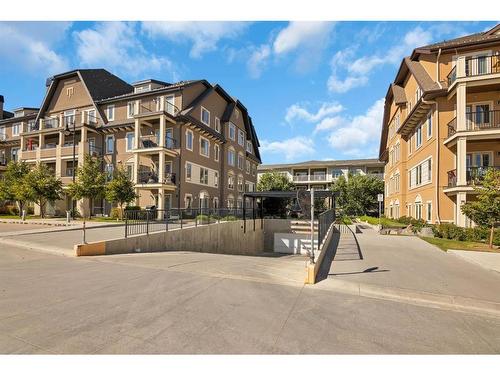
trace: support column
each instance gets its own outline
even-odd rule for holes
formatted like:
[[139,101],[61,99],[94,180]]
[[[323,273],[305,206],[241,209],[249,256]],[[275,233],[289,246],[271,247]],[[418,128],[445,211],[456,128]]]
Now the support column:
[[140,122],[137,118],[135,121],[134,134],[134,149],[138,149],[139,147],[140,138],[141,134],[140,127]]
[[165,155],[163,151],[160,151],[159,153],[158,172],[158,177],[159,183],[163,183],[164,181],[165,163]]
[[158,189],[158,205],[157,210],[158,208],[158,219],[162,219],[163,217],[163,211],[160,211],[164,209],[164,189],[160,189],[162,188]]
[[457,186],[466,186],[467,182],[466,169],[467,169],[466,160],[467,146],[467,142],[465,137],[459,137],[457,141],[456,167],[457,182]]
[[133,180],[134,184],[137,184],[138,182],[139,166],[140,168],[139,161],[139,155],[140,154],[136,153],[134,155],[134,159],[133,176]]
[[461,227],[465,227],[466,225],[466,216],[462,213],[461,208],[462,205],[466,203],[466,194],[465,192],[461,192],[457,194],[456,211],[456,225]]
[[36,154],[36,158],[39,159],[41,158],[41,151],[44,147],[45,143],[44,136],[41,132],[38,137],[39,138],[39,142],[38,147]]
[[457,59],[456,65],[457,71],[456,69],[457,74],[457,78],[460,78],[465,77],[465,56],[459,56]]
[[458,83],[456,91],[456,113],[457,127],[457,131],[465,131],[467,127],[466,124],[466,83]]
[[159,124],[160,136],[159,143],[160,147],[165,147],[166,135],[165,123],[166,121],[165,115],[161,115]]

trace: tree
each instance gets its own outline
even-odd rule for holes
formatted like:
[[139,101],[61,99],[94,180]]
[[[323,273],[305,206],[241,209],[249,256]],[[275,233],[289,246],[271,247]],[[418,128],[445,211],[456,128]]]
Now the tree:
[[87,154],[84,160],[83,166],[77,168],[76,177],[76,181],[68,186],[68,192],[71,197],[76,200],[84,198],[89,199],[91,208],[94,200],[104,197],[107,175],[102,171],[101,160],[93,157]]
[[489,248],[493,247],[494,228],[496,224],[500,222],[500,171],[491,168],[486,171],[482,185],[474,188],[477,193],[475,201],[468,202],[462,205],[461,210],[463,214],[464,214],[480,226],[490,228]]
[[40,209],[40,215],[43,219],[45,216],[45,210],[47,202],[53,202],[61,198],[63,192],[62,185],[62,181],[54,176],[52,171],[46,164],[39,163],[26,175],[25,180],[26,186],[33,198],[33,201],[39,205]]
[[113,178],[106,186],[105,197],[107,201],[119,204],[120,210],[120,219],[123,219],[123,205],[130,202],[134,200],[137,196],[134,189],[134,183],[130,180],[126,171],[124,168],[119,168],[115,173]]
[[[274,171],[272,172],[267,172],[261,175],[260,179],[257,185],[257,191],[290,191],[294,189],[295,185],[284,175]],[[290,201],[288,199],[276,198],[265,198],[263,205],[267,212],[274,214],[283,215],[286,211],[286,207]]]
[[19,215],[21,216],[23,210],[27,204],[34,201],[32,190],[28,188],[27,184],[24,182],[30,170],[28,165],[24,162],[9,161],[7,168],[0,183],[0,200],[15,201],[19,209]]
[[384,182],[375,176],[365,175],[349,175],[348,180],[343,176],[340,177],[333,183],[332,190],[340,193],[337,201],[338,205],[343,211],[345,215],[357,216],[366,214],[372,212],[376,212],[378,206],[377,195],[384,192]]

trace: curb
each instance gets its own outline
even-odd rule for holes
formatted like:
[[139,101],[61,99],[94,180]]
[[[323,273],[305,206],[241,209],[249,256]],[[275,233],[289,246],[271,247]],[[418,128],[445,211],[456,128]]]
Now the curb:
[[0,244],[9,245],[35,251],[52,254],[53,255],[71,257],[75,256],[74,254],[74,250],[60,248],[52,247],[47,246],[33,245],[33,243],[8,239],[4,238],[0,238]]
[[406,303],[419,306],[448,310],[464,313],[483,315],[490,317],[500,318],[500,303],[466,297],[416,291],[407,289],[385,287],[368,284],[364,284],[332,279],[328,279],[328,281],[319,283],[312,287],[316,289],[325,290],[333,290],[338,292],[370,298],[387,300]]

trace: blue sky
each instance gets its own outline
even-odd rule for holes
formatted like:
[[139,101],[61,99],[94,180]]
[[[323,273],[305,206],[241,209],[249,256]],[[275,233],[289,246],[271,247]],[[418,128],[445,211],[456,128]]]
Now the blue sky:
[[484,30],[494,26],[493,22],[195,22],[0,22],[3,51],[0,55],[0,93],[6,97],[6,110],[22,106],[39,106],[43,97],[45,79],[53,74],[76,68],[105,68],[129,82],[147,78],[154,78],[171,82],[179,80],[204,78],[220,84],[232,95],[239,98],[249,109],[258,133],[264,164],[309,160],[346,159],[377,156],[384,95],[389,84],[393,79],[402,58],[418,46]]

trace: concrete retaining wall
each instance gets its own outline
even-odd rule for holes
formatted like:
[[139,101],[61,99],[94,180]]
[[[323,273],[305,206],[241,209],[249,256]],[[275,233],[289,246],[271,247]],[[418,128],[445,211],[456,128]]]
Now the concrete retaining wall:
[[264,252],[264,233],[259,224],[253,232],[253,225],[249,228],[247,220],[247,231],[243,234],[243,221],[235,221],[173,230],[166,232],[160,232],[126,238],[102,241],[88,244],[75,245],[75,252],[77,256],[117,254],[140,252],[175,251],[192,251],[224,254],[247,255],[255,255]]
[[[266,252],[273,252],[274,246],[274,233],[291,233],[291,224],[292,220],[284,219],[264,219],[264,248]],[[257,222],[256,224],[261,224]]]

